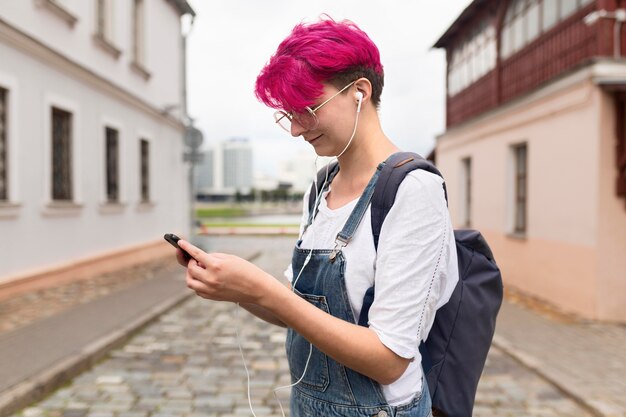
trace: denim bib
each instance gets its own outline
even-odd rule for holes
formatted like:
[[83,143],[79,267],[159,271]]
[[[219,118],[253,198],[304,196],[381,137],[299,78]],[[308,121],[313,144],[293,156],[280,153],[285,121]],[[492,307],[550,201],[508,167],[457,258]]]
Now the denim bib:
[[[425,417],[431,415],[431,404],[427,383],[423,380],[423,390],[410,403],[400,406],[390,406],[386,401],[379,384],[370,378],[344,366],[327,356],[292,329],[288,329],[286,344],[287,356],[293,384],[301,378],[303,379],[291,389],[291,417],[359,417],[363,416],[392,417]],[[327,313],[351,323],[357,323],[348,298],[345,282],[346,261],[342,250],[350,241],[362,219],[370,202],[379,174],[385,163],[381,163],[360,198],[342,230],[337,236],[334,249],[302,249],[300,239],[293,252],[292,267],[294,274],[293,289],[296,294]],[[317,212],[318,204],[311,210],[305,230],[312,222]],[[331,182],[337,171],[331,172],[327,184]],[[308,256],[310,258],[303,271],[299,274]],[[311,355],[307,365],[310,351]]]

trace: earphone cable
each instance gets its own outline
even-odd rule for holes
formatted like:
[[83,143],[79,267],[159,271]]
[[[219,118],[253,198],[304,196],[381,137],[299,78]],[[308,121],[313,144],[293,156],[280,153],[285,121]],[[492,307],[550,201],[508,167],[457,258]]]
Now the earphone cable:
[[[247,394],[249,406],[251,412],[254,417],[257,417],[255,413],[252,405],[251,396],[251,379],[244,355],[241,341],[239,331],[239,323],[240,325],[239,314],[240,304],[236,302],[235,311],[235,315],[236,319],[235,328],[236,336],[240,353],[246,374],[247,378]],[[282,416],[284,417],[284,412]]]

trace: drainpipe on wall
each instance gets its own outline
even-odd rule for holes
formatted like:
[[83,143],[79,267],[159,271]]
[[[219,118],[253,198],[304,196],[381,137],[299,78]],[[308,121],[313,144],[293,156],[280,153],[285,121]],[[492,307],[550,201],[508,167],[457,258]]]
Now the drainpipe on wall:
[[626,22],[626,9],[617,9],[612,12],[602,9],[591,12],[583,18],[584,23],[588,26],[595,24],[599,19],[604,18],[615,19],[614,28],[614,37],[613,41],[614,51],[614,58],[618,60],[621,56],[621,28],[623,23]]
[[195,173],[195,165],[202,160],[202,156],[199,150],[203,140],[203,136],[201,131],[193,126],[193,119],[188,115],[187,90],[187,39],[192,31],[195,19],[195,15],[189,14],[182,16],[181,29],[181,73],[182,92],[181,103],[182,117],[186,127],[184,137],[184,143],[187,149],[184,154],[184,160],[189,163],[188,181],[189,197],[189,224],[188,239],[195,243],[196,220],[195,205],[196,194]]

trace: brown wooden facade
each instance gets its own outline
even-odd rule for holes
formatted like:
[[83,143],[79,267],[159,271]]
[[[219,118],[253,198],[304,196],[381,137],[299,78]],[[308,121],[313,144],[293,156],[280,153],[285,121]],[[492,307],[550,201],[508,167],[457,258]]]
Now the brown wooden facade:
[[[447,98],[446,127],[452,127],[524,94],[531,92],[544,83],[587,63],[595,57],[613,56],[613,20],[603,19],[588,27],[582,19],[593,10],[600,9],[611,11],[621,7],[626,7],[626,0],[596,0],[563,20],[520,50],[505,59],[501,59],[500,52],[502,39],[500,35],[504,19],[510,0],[476,0],[465,10],[434,46],[446,49],[448,62],[451,62],[451,51],[467,37],[483,19],[487,19],[496,29],[496,44],[497,58],[495,68],[478,80],[458,93]],[[626,56],[626,38],[622,30],[621,53]]]
[[[626,8],[626,0],[595,0],[587,2],[577,10],[548,29],[520,49],[505,57],[501,54],[503,28],[508,9],[514,0],[475,0],[461,14],[436,43],[433,47],[446,49],[447,65],[447,75],[451,72],[452,52],[475,33],[479,25],[485,21],[495,29],[495,62],[491,70],[459,91],[450,89],[450,76],[447,77],[446,124],[448,130],[515,99],[536,91],[547,83],[592,63],[599,59],[613,58],[617,60],[626,59],[626,24],[622,25],[619,33],[620,45],[619,57],[614,54],[614,40],[615,19],[603,18],[588,26],[584,21],[585,16],[596,10],[605,10],[609,12]],[[616,114],[616,166],[617,170],[616,193],[622,197],[626,197],[626,85],[613,85],[608,90],[614,95]]]

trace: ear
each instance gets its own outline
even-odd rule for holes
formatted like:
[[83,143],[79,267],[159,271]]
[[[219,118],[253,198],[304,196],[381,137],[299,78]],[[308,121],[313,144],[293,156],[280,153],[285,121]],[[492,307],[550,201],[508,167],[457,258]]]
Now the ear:
[[355,89],[355,93],[359,91],[362,95],[362,104],[366,103],[370,100],[372,92],[372,86],[369,80],[363,77],[357,80],[354,85]]

